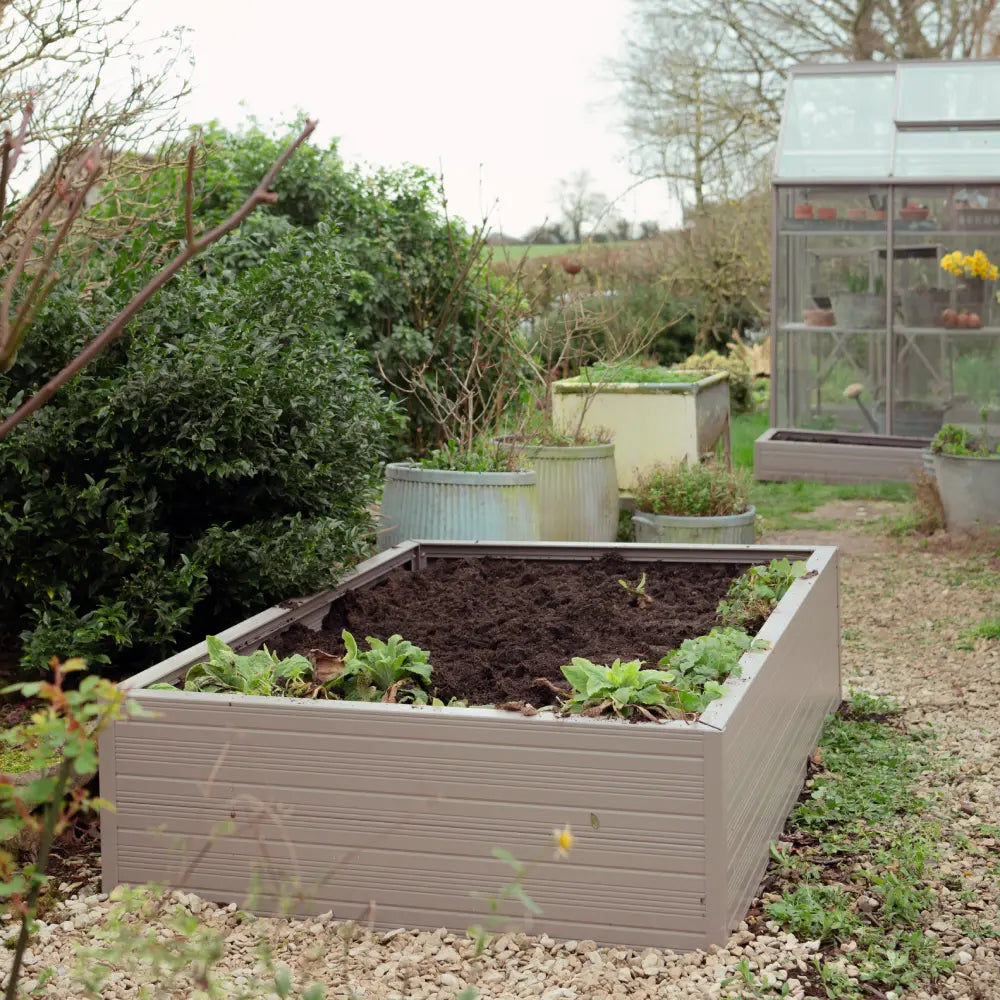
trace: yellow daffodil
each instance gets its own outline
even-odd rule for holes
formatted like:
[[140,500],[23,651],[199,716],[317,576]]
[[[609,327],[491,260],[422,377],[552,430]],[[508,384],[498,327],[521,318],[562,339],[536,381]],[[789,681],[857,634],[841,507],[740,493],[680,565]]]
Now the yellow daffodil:
[[960,277],[971,277],[983,280],[997,280],[998,274],[998,267],[991,263],[986,253],[980,249],[976,249],[970,254],[965,254],[957,250],[942,257],[939,264],[943,270]]

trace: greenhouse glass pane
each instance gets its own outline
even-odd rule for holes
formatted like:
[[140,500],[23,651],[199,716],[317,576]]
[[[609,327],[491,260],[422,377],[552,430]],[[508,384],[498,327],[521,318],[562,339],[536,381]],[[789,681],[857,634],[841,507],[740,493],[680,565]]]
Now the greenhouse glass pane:
[[928,179],[958,179],[965,178],[988,179],[1000,177],[1000,130],[966,130],[951,129],[942,131],[918,131],[900,132],[896,139],[895,176]]
[[893,129],[894,74],[865,73],[853,76],[841,74],[793,76],[789,82],[789,94],[785,119],[783,123],[777,174],[778,178],[876,178],[888,177]]
[[900,98],[898,116],[899,122],[966,121],[1000,123],[1000,102],[997,95],[1000,90],[1000,63],[959,63],[930,66],[900,66]]

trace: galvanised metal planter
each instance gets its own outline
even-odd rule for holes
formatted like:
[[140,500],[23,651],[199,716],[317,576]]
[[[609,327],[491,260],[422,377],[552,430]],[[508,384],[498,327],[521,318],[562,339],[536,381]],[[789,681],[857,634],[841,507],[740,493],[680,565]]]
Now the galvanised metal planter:
[[386,480],[381,503],[377,546],[380,551],[406,540],[417,538],[480,541],[534,541],[540,538],[539,504],[536,485],[537,476],[534,470],[514,472],[465,472],[429,469],[407,463],[391,463],[386,468]]
[[752,544],[755,540],[755,507],[749,506],[745,512],[736,515],[704,517],[654,514],[642,511],[636,512],[632,517],[636,541],[642,543],[716,544]]
[[973,532],[1000,526],[1000,457],[995,458],[951,455],[938,453],[933,455],[936,479],[945,515],[946,526],[949,531]]
[[553,423],[561,427],[579,427],[586,433],[596,433],[603,428],[610,432],[615,444],[615,458],[619,489],[630,490],[635,484],[637,471],[659,463],[668,464],[685,460],[694,465],[722,439],[728,444],[730,428],[730,400],[727,373],[716,371],[693,383],[605,383],[597,387],[570,379],[552,383]]
[[522,455],[526,464],[536,471],[540,519],[540,539],[547,541],[613,542],[617,535],[619,516],[619,496],[616,476],[614,443],[579,446],[524,445],[501,438],[502,446],[516,448]]
[[[806,559],[810,573],[795,581],[759,633],[767,648],[743,655],[740,674],[697,721],[635,724],[608,719],[531,716],[491,709],[283,699],[148,689],[154,682],[176,682],[208,653],[203,642],[122,683],[129,696],[152,715],[117,721],[101,736],[100,793],[117,807],[102,813],[102,861],[105,892],[122,883],[158,882],[215,900],[243,902],[256,885],[255,910],[276,913],[289,895],[304,900],[298,911],[373,922],[380,928],[445,926],[460,934],[487,914],[482,896],[509,881],[510,872],[491,852],[500,845],[524,861],[540,858],[526,887],[543,912],[532,927],[560,938],[686,950],[721,943],[745,915],[768,861],[769,851],[797,797],[826,716],[840,701],[837,549],[821,547],[465,543],[420,541],[399,546],[361,564],[337,589],[275,607],[219,634],[241,653],[256,648],[296,622],[316,629],[334,603],[350,591],[377,585],[397,573],[420,573],[430,562],[485,557],[547,561],[589,561],[611,553],[631,562],[758,564],[775,558]],[[551,830],[568,822],[577,838],[569,863],[551,858]]]

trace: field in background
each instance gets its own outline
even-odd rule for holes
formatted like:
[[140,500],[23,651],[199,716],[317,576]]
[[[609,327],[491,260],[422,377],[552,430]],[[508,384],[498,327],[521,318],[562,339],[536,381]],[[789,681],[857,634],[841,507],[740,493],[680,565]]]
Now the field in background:
[[602,243],[560,244],[517,244],[487,245],[484,250],[498,261],[515,261],[525,258],[534,258],[546,256],[579,256],[596,251],[626,247],[642,241],[611,241]]

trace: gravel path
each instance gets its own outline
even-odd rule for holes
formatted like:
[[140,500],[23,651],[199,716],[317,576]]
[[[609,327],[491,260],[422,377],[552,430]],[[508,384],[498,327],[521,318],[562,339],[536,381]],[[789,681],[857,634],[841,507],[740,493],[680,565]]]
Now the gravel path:
[[[945,848],[939,872],[937,911],[927,916],[928,930],[956,962],[955,972],[932,991],[911,993],[911,997],[983,1000],[1000,997],[1000,943],[997,939],[1000,815],[996,787],[1000,780],[1000,641],[968,640],[962,632],[983,619],[1000,617],[1000,552],[887,539],[853,530],[822,540],[843,543],[842,588],[844,686],[893,695],[902,702],[907,724],[932,724],[938,735],[937,751],[949,765],[925,777]],[[778,932],[777,925],[761,925],[755,935],[744,923],[725,948],[683,956],[659,951],[598,948],[592,941],[555,942],[543,935],[507,934],[494,939],[477,962],[470,940],[443,932],[419,933],[401,930],[382,935],[322,918],[298,921],[247,918],[233,907],[218,908],[191,896],[173,894],[162,900],[152,925],[161,941],[190,935],[171,929],[173,917],[193,913],[225,938],[225,952],[217,970],[232,984],[218,995],[232,997],[262,972],[260,945],[293,970],[293,998],[311,981],[325,984],[327,997],[373,1000],[449,1000],[473,982],[487,999],[539,997],[543,1000],[602,1000],[613,997],[752,997],[817,995],[809,961],[818,946]],[[39,995],[72,998],[86,995],[69,978],[75,946],[91,943],[114,903],[101,895],[69,898],[47,917],[27,961],[26,989],[36,985],[42,968],[54,965],[56,977],[40,988]],[[109,999],[142,996],[125,962],[100,995]],[[195,984],[182,979],[150,996],[199,997]],[[740,964],[774,989],[749,989],[739,977]],[[803,540],[788,533],[768,541]],[[869,988],[869,996],[900,999]],[[842,968],[852,973],[848,954]],[[9,951],[0,968],[9,967]]]

